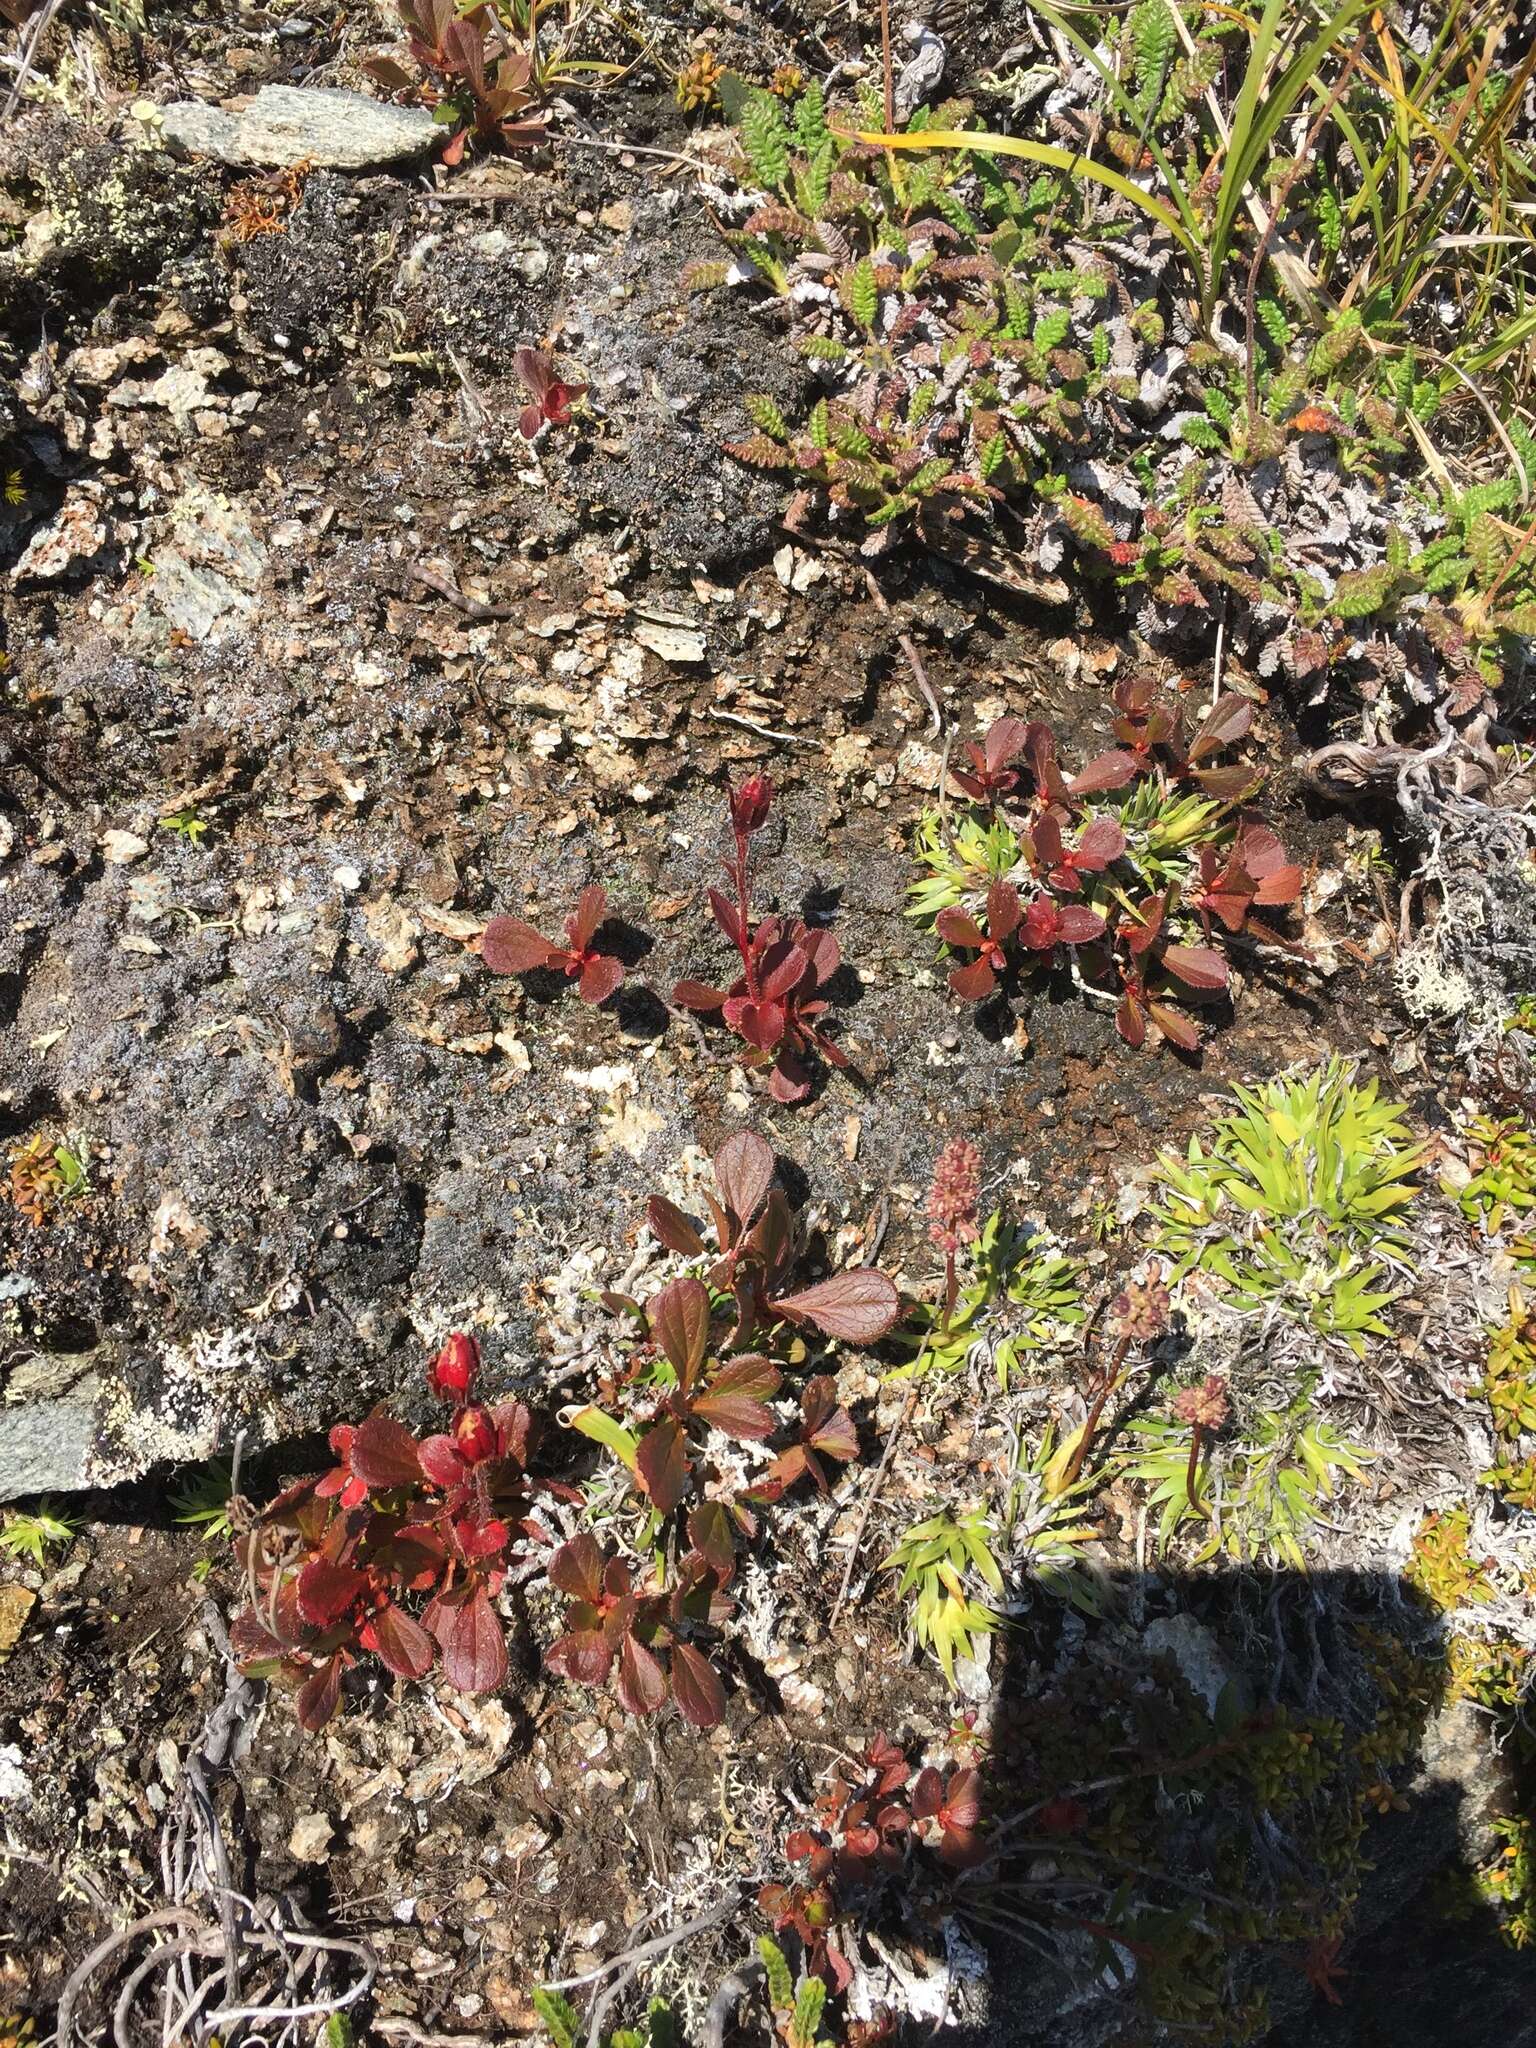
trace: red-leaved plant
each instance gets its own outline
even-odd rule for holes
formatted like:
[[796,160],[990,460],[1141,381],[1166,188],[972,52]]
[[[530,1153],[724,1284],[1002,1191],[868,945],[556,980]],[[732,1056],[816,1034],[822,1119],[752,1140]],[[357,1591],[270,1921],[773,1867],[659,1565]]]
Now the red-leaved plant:
[[514,365],[530,393],[530,401],[519,415],[519,432],[532,442],[546,425],[559,426],[569,425],[573,404],[586,394],[587,385],[567,383],[560,378],[552,357],[539,350],[523,347],[514,351]]
[[[527,147],[543,139],[547,127],[542,113],[528,112],[537,96],[531,48],[517,48],[489,4],[462,7],[454,0],[397,0],[410,55],[441,90],[437,113],[449,136],[441,161],[457,165],[471,139],[483,146],[496,144],[509,149]],[[416,82],[409,71],[388,55],[365,59],[367,70],[390,91],[415,91]]]
[[804,1288],[792,1288],[789,1281],[801,1254],[789,1202],[775,1180],[774,1149],[756,1133],[741,1132],[722,1143],[712,1162],[718,1196],[705,1195],[716,1241],[712,1247],[696,1223],[662,1195],[651,1196],[647,1214],[651,1231],[665,1247],[685,1258],[711,1260],[704,1276],[710,1287],[734,1302],[735,1326],[726,1341],[729,1349],[743,1348],[759,1338],[771,1340],[775,1329],[812,1327],[828,1338],[859,1344],[873,1344],[893,1327],[900,1313],[900,1296],[889,1277],[874,1267],[853,1267]]
[[688,978],[675,985],[673,1000],[682,1007],[704,1014],[718,1014],[747,1047],[744,1065],[769,1069],[769,1088],[778,1101],[789,1103],[803,1100],[810,1092],[809,1056],[818,1055],[832,1067],[847,1068],[850,1061],[819,1023],[828,1006],[820,992],[839,966],[840,950],[831,932],[771,915],[754,926],[750,897],[750,843],[768,820],[774,791],[767,777],[756,774],[728,795],[733,849],[723,864],[732,893],[711,889],[708,898],[717,924],[738,951],[742,973],[724,989]]
[[[454,1406],[450,1429],[421,1441],[380,1407],[357,1426],[337,1425],[329,1439],[338,1463],[322,1476],[301,1481],[277,1496],[237,1545],[252,1603],[232,1624],[231,1640],[243,1670],[296,1683],[298,1719],[307,1730],[324,1726],[339,1705],[343,1673],[368,1652],[401,1677],[421,1678],[439,1658],[450,1684],[471,1694],[495,1691],[505,1680],[508,1655],[495,1599],[522,1539],[549,1540],[531,1512],[534,1486],[525,1473],[532,1419],[522,1403],[483,1405],[473,1398],[480,1357],[473,1340],[457,1332],[429,1366],[429,1385]],[[577,1499],[567,1487],[546,1489]]]
[[624,979],[624,967],[618,959],[595,948],[593,941],[606,916],[606,890],[598,884],[583,889],[574,913],[566,920],[566,942],[563,946],[550,941],[523,919],[498,915],[487,923],[481,941],[481,952],[487,966],[497,973],[514,974],[547,968],[576,981],[579,998],[590,1004],[600,1004],[615,992]]
[[850,1463],[858,1456],[858,1435],[829,1374],[817,1374],[804,1385],[790,1439],[762,1473],[731,1496],[706,1485],[711,1434],[742,1442],[767,1442],[783,1427],[773,1404],[783,1385],[785,1365],[800,1365],[806,1354],[805,1332],[857,1344],[874,1343],[895,1324],[901,1300],[890,1277],[871,1267],[851,1268],[800,1289],[790,1284],[799,1249],[788,1204],[775,1182],[773,1150],[756,1134],[741,1132],[724,1143],[713,1161],[719,1198],[707,1196],[716,1242],[712,1249],[697,1224],[663,1197],[653,1196],[648,1214],[652,1231],[669,1250],[705,1262],[703,1276],[683,1273],[643,1306],[631,1296],[609,1293],[606,1304],[633,1317],[643,1334],[637,1356],[664,1369],[667,1381],[658,1392],[629,1386],[626,1423],[616,1439],[612,1417],[592,1408],[573,1416],[572,1425],[617,1449],[658,1519],[684,1531],[688,1548],[725,1586],[733,1572],[737,1534],[756,1535],[758,1510],[773,1503],[803,1478],[827,1491],[826,1461]]
[[564,1632],[545,1655],[546,1667],[574,1682],[598,1686],[614,1673],[616,1694],[627,1712],[640,1718],[658,1710],[670,1694],[683,1718],[702,1730],[714,1727],[724,1716],[724,1697],[719,1679],[705,1656],[679,1633],[690,1621],[708,1621],[712,1610],[714,1580],[706,1560],[696,1552],[685,1560],[668,1593],[637,1592],[630,1569],[585,1531],[560,1547],[549,1561],[548,1578],[569,1601]]
[[757,1903],[777,1932],[792,1926],[806,1945],[808,1973],[822,1976],[834,1993],[846,1989],[853,1973],[834,1939],[838,1919],[849,1911],[855,1897],[883,1880],[903,1876],[917,1848],[932,1849],[942,1863],[957,1871],[976,1863],[985,1851],[977,1831],[980,1818],[980,1778],[973,1768],[942,1771],[930,1766],[915,1774],[903,1750],[881,1733],[867,1746],[859,1774],[849,1780],[837,1766],[814,1802],[814,1824],[793,1829],[783,1845],[788,1861],[805,1866],[805,1878],[790,1884],[769,1884],[760,1890]]
[[[1140,1047],[1151,1029],[1184,1051],[1198,1047],[1199,1028],[1171,999],[1221,994],[1229,983],[1227,961],[1207,941],[1245,936],[1294,951],[1293,943],[1254,915],[1256,908],[1285,908],[1300,896],[1304,877],[1268,826],[1250,811],[1232,810],[1262,779],[1252,767],[1215,759],[1249,732],[1252,707],[1235,693],[1219,696],[1191,734],[1181,705],[1167,701],[1148,679],[1127,679],[1115,688],[1114,745],[1069,778],[1060,765],[1055,735],[1044,722],[1000,717],[970,754],[972,767],[950,771],[957,788],[990,814],[991,826],[1017,834],[1017,861],[1002,872],[995,829],[988,840],[988,876],[935,914],[935,930],[958,960],[947,976],[954,993],[971,1002],[991,996],[1014,967],[1069,965],[1080,987],[1113,999],[1118,985],[1117,1026],[1127,1043]],[[1129,789],[1120,818],[1094,806],[1093,799]]]

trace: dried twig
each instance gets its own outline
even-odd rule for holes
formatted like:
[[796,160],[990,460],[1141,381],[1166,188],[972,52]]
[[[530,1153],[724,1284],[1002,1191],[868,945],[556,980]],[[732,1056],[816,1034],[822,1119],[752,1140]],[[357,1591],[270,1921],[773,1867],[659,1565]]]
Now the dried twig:
[[623,1970],[668,1951],[683,1941],[712,1928],[730,1917],[740,1906],[739,1890],[733,1888],[715,1907],[689,1921],[613,1957],[591,1970],[571,1978],[550,1982],[543,1988],[560,1991],[582,1987],[595,1982],[617,1970]]
[[[932,722],[932,737],[938,737],[944,729],[942,710],[931,685],[922,659],[910,635],[898,629],[896,635],[897,643],[906,657],[930,714]],[[890,606],[873,572],[865,565],[863,571],[868,588],[883,615],[889,619],[894,617]]]
[[914,1376],[900,1415],[887,1441],[885,1449],[861,1508],[839,1589],[828,1624],[829,1629],[835,1626],[847,1596],[868,1523],[901,1438],[910,1420],[921,1382]]

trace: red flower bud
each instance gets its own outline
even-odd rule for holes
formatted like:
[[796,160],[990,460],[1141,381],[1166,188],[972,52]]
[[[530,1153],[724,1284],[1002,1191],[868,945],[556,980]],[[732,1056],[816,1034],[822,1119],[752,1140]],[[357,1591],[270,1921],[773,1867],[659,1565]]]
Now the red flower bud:
[[474,1339],[463,1332],[453,1332],[428,1368],[429,1385],[436,1394],[457,1404],[467,1401],[480,1364],[479,1349]]
[[490,1411],[481,1406],[463,1408],[455,1419],[453,1435],[455,1446],[467,1464],[477,1464],[495,1455],[498,1447],[498,1433]]
[[768,777],[759,773],[748,778],[739,789],[730,792],[730,811],[733,828],[738,833],[748,837],[760,830],[767,821],[774,792],[772,784]]

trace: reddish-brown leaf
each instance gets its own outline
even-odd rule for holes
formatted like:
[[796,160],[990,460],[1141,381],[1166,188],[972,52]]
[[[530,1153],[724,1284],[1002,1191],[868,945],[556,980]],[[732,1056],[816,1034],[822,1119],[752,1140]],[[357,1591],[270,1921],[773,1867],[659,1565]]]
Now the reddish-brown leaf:
[[849,1270],[772,1303],[773,1311],[793,1322],[809,1322],[830,1337],[857,1344],[873,1343],[893,1326],[900,1313],[900,1299],[892,1280],[878,1269],[863,1267]]
[[984,958],[950,971],[948,981],[952,991],[966,1001],[981,1001],[997,987],[997,977],[989,962]]
[[702,1236],[682,1211],[664,1197],[655,1194],[649,1200],[647,1218],[652,1233],[665,1248],[685,1257],[701,1256],[707,1249]]
[[620,1647],[617,1689],[620,1700],[628,1712],[638,1717],[653,1713],[660,1707],[666,1697],[666,1678],[655,1657],[631,1635],[625,1635]]
[[1215,990],[1226,987],[1228,979],[1227,964],[1222,957],[1209,948],[1169,945],[1162,955],[1162,965],[1189,988]]
[[725,1705],[723,1692],[718,1676],[703,1655],[691,1646],[679,1643],[674,1646],[671,1658],[671,1685],[673,1697],[683,1718],[698,1729],[706,1730],[717,1726],[724,1717]]
[[489,920],[482,937],[481,950],[485,964],[495,972],[509,974],[525,972],[548,965],[553,949],[548,941],[524,920],[500,916]]
[[309,1732],[319,1731],[332,1717],[339,1703],[341,1671],[339,1658],[332,1657],[316,1669],[300,1688],[296,1702],[296,1712],[300,1726]]
[[606,890],[600,885],[590,885],[581,892],[574,914],[567,921],[567,933],[572,949],[577,952],[585,952],[604,918],[606,903]]
[[375,1409],[358,1428],[352,1444],[351,1461],[353,1471],[369,1488],[383,1490],[409,1485],[422,1477],[417,1441],[405,1427],[381,1409]]
[[361,1636],[364,1646],[375,1650],[387,1667],[398,1675],[415,1679],[424,1675],[434,1661],[432,1639],[419,1624],[392,1602],[386,1602],[371,1619]]
[[576,1683],[599,1685],[605,1681],[611,1668],[613,1649],[599,1629],[587,1629],[568,1632],[551,1645],[544,1658],[546,1668]]
[[756,1133],[740,1131],[725,1141],[716,1153],[713,1163],[715,1179],[729,1211],[742,1227],[750,1224],[764,1204],[773,1180],[775,1161],[772,1147]]
[[730,1516],[722,1502],[707,1502],[690,1513],[687,1522],[689,1538],[694,1547],[709,1565],[725,1578],[734,1571],[735,1551],[733,1528]]
[[664,1417],[648,1430],[638,1446],[636,1461],[639,1477],[656,1510],[663,1515],[671,1513],[682,1499],[688,1476],[687,1450],[682,1428],[673,1417]]
[[476,1585],[466,1599],[453,1603],[435,1602],[431,1613],[446,1676],[457,1689],[471,1693],[489,1693],[504,1684],[507,1670],[507,1651],[501,1623],[483,1586]]
[[681,1007],[697,1011],[708,1012],[720,1009],[727,1000],[725,992],[692,979],[683,979],[676,984],[673,991],[673,1002]]
[[709,1291],[697,1278],[684,1275],[663,1288],[647,1306],[647,1319],[654,1339],[676,1371],[681,1389],[687,1393],[707,1351],[710,1331],[711,1312]]
[[1071,794],[1079,796],[1101,792],[1122,787],[1134,777],[1137,767],[1136,757],[1122,750],[1111,750],[1095,757],[1066,785]]
[[624,968],[618,960],[608,955],[595,955],[586,963],[578,982],[578,993],[582,1000],[593,1005],[600,1004],[613,994],[624,981]]
[[366,1573],[321,1557],[310,1560],[300,1573],[298,1583],[298,1607],[303,1619],[318,1628],[330,1628],[350,1611],[368,1584]]
[[603,1593],[603,1558],[601,1548],[592,1534],[583,1532],[559,1547],[548,1560],[547,1573],[550,1582],[561,1592],[573,1599],[583,1600],[594,1606],[600,1603]]

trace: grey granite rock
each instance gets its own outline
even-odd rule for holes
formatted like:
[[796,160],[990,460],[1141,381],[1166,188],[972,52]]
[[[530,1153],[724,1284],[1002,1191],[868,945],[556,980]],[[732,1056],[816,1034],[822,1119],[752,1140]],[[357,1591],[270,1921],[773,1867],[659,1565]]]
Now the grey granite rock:
[[235,115],[197,101],[176,102],[161,109],[162,133],[175,151],[208,155],[226,163],[277,166],[307,162],[323,168],[356,169],[408,162],[423,156],[445,132],[426,110],[397,107],[359,93],[336,89],[264,85],[247,108]]

